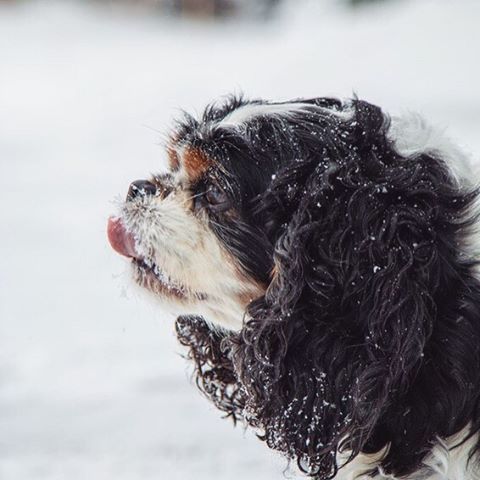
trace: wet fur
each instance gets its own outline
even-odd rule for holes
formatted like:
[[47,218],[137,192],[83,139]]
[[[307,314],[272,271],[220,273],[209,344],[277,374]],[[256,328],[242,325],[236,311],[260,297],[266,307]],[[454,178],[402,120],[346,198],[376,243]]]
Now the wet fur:
[[440,440],[462,432],[471,436],[461,461],[473,472],[478,458],[480,421],[480,284],[476,275],[477,261],[468,248],[477,218],[475,207],[478,191],[459,182],[440,153],[420,152],[402,157],[389,137],[389,119],[379,108],[355,99],[348,105],[349,117],[338,115],[348,107],[333,99],[314,99],[310,104],[331,109],[331,113],[301,112],[290,117],[265,118],[237,127],[214,128],[223,118],[245,102],[235,98],[223,106],[211,106],[200,121],[189,117],[180,124],[176,133],[180,143],[193,145],[215,158],[224,170],[223,183],[239,200],[240,218],[216,218],[211,228],[249,276],[269,285],[264,295],[249,304],[241,330],[227,331],[210,327],[204,319],[190,315],[177,318],[177,335],[195,364],[198,386],[221,411],[254,427],[269,446],[297,461],[301,470],[318,479],[334,478],[343,463],[379,452],[385,453],[366,469],[372,477],[391,474],[398,478],[433,478],[435,470],[426,464]]

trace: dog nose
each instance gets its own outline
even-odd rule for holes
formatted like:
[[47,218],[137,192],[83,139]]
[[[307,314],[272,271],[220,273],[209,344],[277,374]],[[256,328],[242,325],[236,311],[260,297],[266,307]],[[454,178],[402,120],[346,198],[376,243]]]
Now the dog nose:
[[137,197],[144,197],[148,195],[155,195],[157,191],[157,187],[151,182],[146,180],[136,180],[130,184],[127,196],[127,200],[132,200]]

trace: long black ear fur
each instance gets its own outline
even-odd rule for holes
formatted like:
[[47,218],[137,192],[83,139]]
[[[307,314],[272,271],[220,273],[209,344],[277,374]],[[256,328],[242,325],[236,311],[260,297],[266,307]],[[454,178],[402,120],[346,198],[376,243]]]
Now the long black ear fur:
[[[246,323],[240,334],[215,338],[215,347],[203,345],[201,360],[198,372],[204,390],[220,408],[235,416],[245,416],[249,424],[259,429],[268,445],[297,460],[301,470],[320,479],[332,478],[339,468],[338,453],[344,451],[350,460],[360,452],[373,453],[385,448],[383,470],[402,476],[418,468],[438,436],[445,438],[470,424],[472,434],[480,429],[479,399],[480,395],[480,287],[473,273],[475,265],[464,253],[463,239],[475,220],[469,213],[477,194],[460,187],[441,160],[425,154],[416,158],[400,158],[386,137],[388,121],[379,109],[364,102],[355,101],[353,119],[323,133],[323,148],[305,148],[311,154],[284,168],[262,200],[262,206],[279,228],[271,234],[275,241],[274,276],[265,296],[250,304]],[[194,335],[183,335],[183,343],[195,350]],[[212,384],[207,379],[219,368],[223,369]]]

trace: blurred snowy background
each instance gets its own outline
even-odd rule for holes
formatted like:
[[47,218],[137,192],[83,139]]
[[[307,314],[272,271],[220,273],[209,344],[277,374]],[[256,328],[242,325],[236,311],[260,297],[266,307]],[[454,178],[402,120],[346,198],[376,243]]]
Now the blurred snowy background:
[[173,319],[135,294],[128,282],[125,262],[106,245],[105,220],[115,209],[114,200],[124,196],[130,181],[164,168],[166,158],[158,142],[181,107],[196,112],[215,97],[234,91],[274,99],[331,95],[345,97],[355,93],[392,111],[416,110],[446,129],[477,160],[480,156],[480,2],[476,0],[400,0],[368,2],[357,0],[293,0],[281,2],[243,3],[240,11],[221,10],[222,20],[215,20],[207,2],[198,10],[193,0],[183,2],[183,16],[174,3],[138,2],[133,7],[127,1],[0,1],[0,347],[0,478],[8,480],[45,479],[145,480],[280,479],[286,464],[250,434],[231,427],[189,383],[189,371],[173,335]]

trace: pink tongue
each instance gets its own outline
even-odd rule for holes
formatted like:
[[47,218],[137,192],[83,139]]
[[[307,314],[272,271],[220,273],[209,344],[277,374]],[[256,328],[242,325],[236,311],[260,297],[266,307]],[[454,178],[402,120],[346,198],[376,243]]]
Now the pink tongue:
[[127,257],[138,258],[139,256],[135,248],[135,240],[132,234],[126,230],[125,226],[119,218],[110,217],[108,221],[107,232],[109,241],[113,249],[120,254]]

